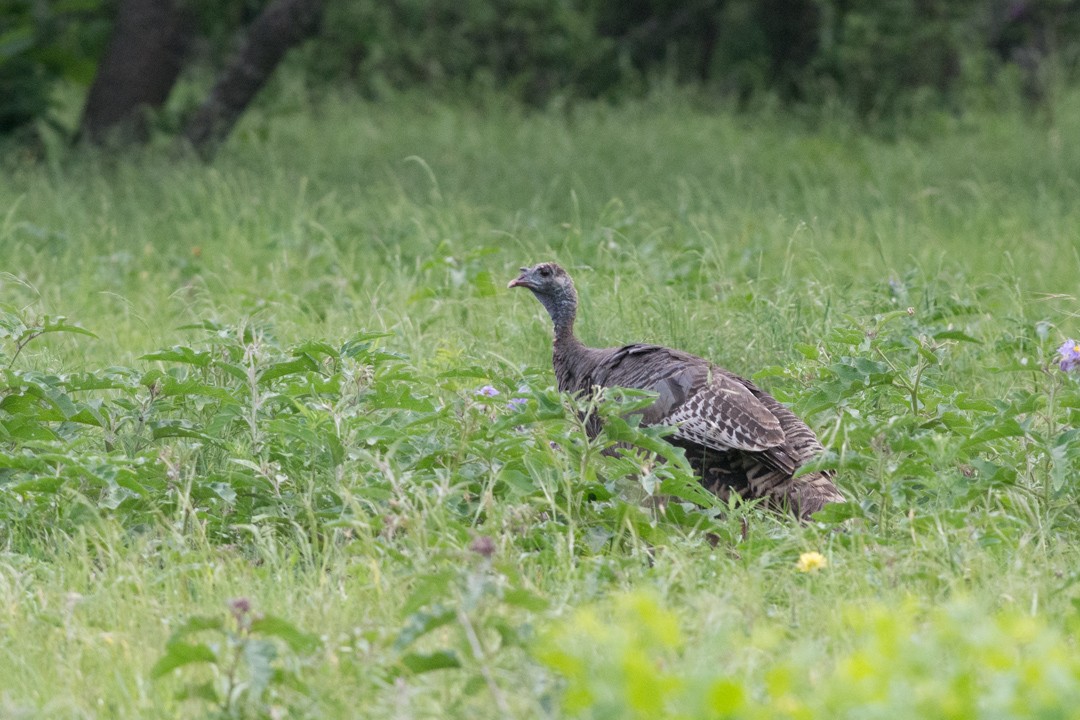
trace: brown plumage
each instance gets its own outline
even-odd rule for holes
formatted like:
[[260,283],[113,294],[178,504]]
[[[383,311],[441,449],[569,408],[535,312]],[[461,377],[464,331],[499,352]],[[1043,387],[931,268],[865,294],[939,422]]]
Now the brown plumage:
[[678,427],[668,441],[682,448],[706,488],[725,499],[733,491],[745,498],[763,498],[771,507],[789,510],[803,520],[830,502],[844,502],[828,471],[813,472],[794,478],[794,470],[824,450],[813,431],[785,406],[747,380],[695,355],[656,345],[633,344],[615,348],[598,349],[585,346],[575,337],[573,329],[577,308],[577,294],[570,276],[556,263],[544,263],[525,269],[507,286],[529,288],[546,309],[554,324],[553,364],[560,392],[589,393],[597,386],[646,389],[659,393],[658,399],[642,413],[644,425],[664,424]]

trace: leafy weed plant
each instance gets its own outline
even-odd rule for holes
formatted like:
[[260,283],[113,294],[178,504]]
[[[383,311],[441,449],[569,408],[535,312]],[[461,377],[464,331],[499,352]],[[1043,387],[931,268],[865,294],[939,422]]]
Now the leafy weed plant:
[[[213,616],[191,617],[173,633],[166,646],[165,652],[151,670],[151,676],[157,678],[193,665],[208,666],[212,671],[213,678],[204,682],[193,682],[183,689],[179,698],[208,702],[224,717],[273,717],[283,712],[281,701],[291,694],[303,696],[307,689],[300,677],[301,658],[318,646],[318,639],[304,633],[284,619],[257,613],[248,598],[235,598],[229,604],[229,619]],[[208,635],[215,639],[204,640]]]
[[[811,133],[787,117],[707,115],[676,96],[623,107],[577,107],[563,115],[436,107],[405,97],[378,106],[330,97],[319,112],[272,119],[253,110],[212,169],[147,154],[108,162],[86,154],[44,167],[11,165],[0,191],[0,635],[0,715],[14,717],[188,717],[193,709],[226,716],[425,717],[699,716],[704,717],[897,717],[915,704],[924,717],[1066,716],[1080,684],[1071,653],[1076,624],[1080,383],[1057,354],[1076,335],[1075,172],[1076,98],[1067,95],[1047,127],[1010,114],[944,120],[934,137],[874,141],[841,124]],[[656,340],[709,357],[763,384],[818,429],[849,503],[830,507],[809,524],[703,494],[660,428],[639,428],[632,416],[648,396],[613,392],[588,404],[552,391],[548,326],[532,302],[498,290],[520,264],[551,258],[573,267],[582,294],[581,336],[592,344]],[[225,608],[230,598],[256,598],[272,622]],[[589,412],[604,417],[604,433],[589,439],[581,418]]]

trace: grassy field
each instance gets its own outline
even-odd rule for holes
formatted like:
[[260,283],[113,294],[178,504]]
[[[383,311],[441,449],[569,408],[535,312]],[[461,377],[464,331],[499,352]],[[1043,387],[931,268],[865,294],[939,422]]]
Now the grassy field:
[[[1067,96],[1049,119],[1013,113],[925,121],[917,137],[874,139],[839,121],[822,131],[765,110],[749,118],[704,112],[677,96],[620,108],[587,106],[562,114],[524,114],[501,106],[450,108],[405,99],[378,106],[330,98],[313,111],[286,104],[248,118],[213,167],[196,164],[164,145],[121,159],[80,155],[34,165],[7,164],[0,195],[0,717],[361,717],[1074,718],[1080,694],[1080,433],[1080,382],[1057,367],[1057,347],[1080,334],[1080,96]],[[754,377],[818,429],[848,502],[804,526],[750,507],[646,501],[649,494],[691,495],[693,485],[680,462],[600,454],[614,434],[588,441],[552,385],[549,321],[531,296],[502,289],[520,266],[552,258],[573,271],[583,300],[578,334],[595,345],[647,340],[677,346]],[[616,418],[624,401],[614,397],[598,410]],[[654,435],[628,426],[623,432],[649,446]]]

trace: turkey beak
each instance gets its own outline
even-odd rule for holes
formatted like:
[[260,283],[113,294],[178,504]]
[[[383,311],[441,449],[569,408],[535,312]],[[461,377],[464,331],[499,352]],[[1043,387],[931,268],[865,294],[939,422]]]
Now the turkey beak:
[[532,288],[532,284],[528,277],[529,268],[521,268],[519,276],[508,283],[508,289],[516,287],[521,287]]

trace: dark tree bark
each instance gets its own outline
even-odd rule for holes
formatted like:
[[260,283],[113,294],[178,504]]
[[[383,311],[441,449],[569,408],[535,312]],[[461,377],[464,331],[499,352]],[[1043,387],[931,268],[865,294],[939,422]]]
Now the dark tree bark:
[[241,47],[225,68],[206,100],[187,124],[183,132],[184,136],[201,156],[207,159],[211,158],[250,102],[267,81],[276,66],[289,49],[315,33],[319,26],[323,11],[323,0],[272,0],[253,22]]
[[159,108],[168,97],[180,72],[193,35],[194,22],[178,0],[121,0],[109,44],[89,93],[76,139],[84,138],[98,145],[110,140],[125,142],[146,140],[148,134],[145,109]]
[[819,51],[819,40],[822,20],[821,3],[816,0],[762,0],[756,5],[757,21],[762,29],[769,52],[770,68],[769,84],[778,90],[786,98],[799,99],[810,63]]

